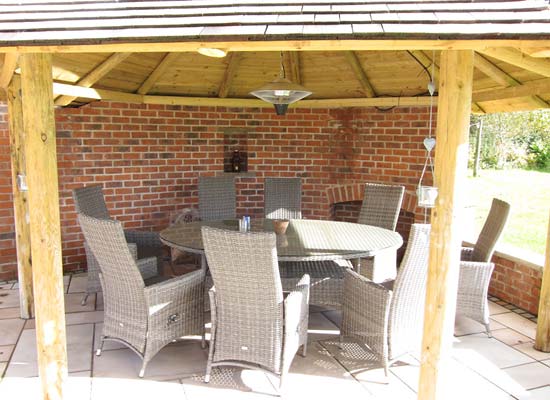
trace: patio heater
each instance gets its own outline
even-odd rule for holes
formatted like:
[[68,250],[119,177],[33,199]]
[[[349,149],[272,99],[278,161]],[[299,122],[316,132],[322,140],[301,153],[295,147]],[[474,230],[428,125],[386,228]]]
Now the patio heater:
[[289,104],[296,102],[312,94],[312,92],[298,84],[292,82],[286,78],[286,74],[283,62],[283,53],[280,52],[280,76],[274,80],[251,92],[250,94],[274,105],[277,115],[285,115]]
[[432,174],[432,180],[435,181],[434,164],[431,153],[436,143],[436,139],[432,137],[432,126],[433,104],[433,95],[435,91],[435,84],[433,80],[434,72],[433,70],[435,65],[435,54],[432,59],[432,73],[430,77],[430,81],[428,84],[428,89],[430,96],[429,128],[428,133],[428,137],[424,139],[423,143],[426,150],[426,157],[421,176],[419,180],[417,189],[418,205],[419,207],[428,208],[433,208],[438,194],[438,187],[423,185],[422,182],[428,165]]

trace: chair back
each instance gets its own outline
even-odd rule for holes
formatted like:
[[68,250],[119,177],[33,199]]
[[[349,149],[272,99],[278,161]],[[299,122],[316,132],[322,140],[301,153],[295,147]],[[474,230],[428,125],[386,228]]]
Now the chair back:
[[230,176],[210,177],[204,177],[200,176],[198,185],[199,203],[199,215],[202,221],[207,221],[225,219],[231,219],[236,218],[236,194],[234,178]]
[[104,299],[104,324],[111,332],[118,331],[116,336],[126,341],[140,351],[145,347],[145,337],[142,332],[147,328],[147,309],[144,291],[144,282],[134,259],[131,254],[120,222],[113,220],[95,218],[81,213],[78,217],[80,225],[87,243],[98,262],[101,273],[101,282]]
[[202,237],[206,256],[214,283],[216,304],[213,308],[216,316],[216,341],[214,357],[244,361],[261,365],[274,372],[280,369],[283,335],[283,296],[276,251],[276,235],[272,232],[252,232],[244,233],[202,226]]
[[265,218],[270,219],[298,219],[302,218],[301,203],[301,178],[265,178],[264,183],[264,202]]
[[89,186],[73,189],[73,196],[76,212],[79,214],[83,214],[101,219],[110,219],[110,215],[105,202],[103,191],[101,186],[97,185]]
[[494,198],[487,218],[472,252],[471,261],[486,262],[490,262],[497,242],[504,228],[509,214],[510,208],[509,203],[496,198]]
[[423,331],[423,323],[430,241],[430,224],[413,224],[411,230],[406,251],[394,284],[389,317],[389,358],[393,359],[414,350],[419,350]]
[[404,194],[404,186],[379,184],[375,183],[366,183],[365,188],[364,197],[358,220],[358,223],[371,225],[391,230],[395,230]]

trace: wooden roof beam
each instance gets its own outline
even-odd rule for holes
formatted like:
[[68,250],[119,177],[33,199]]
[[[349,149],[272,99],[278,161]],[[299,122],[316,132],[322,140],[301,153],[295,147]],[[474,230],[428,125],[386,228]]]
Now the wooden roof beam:
[[376,94],[363,68],[357,55],[354,51],[346,51],[345,54],[346,59],[353,71],[356,77],[360,83],[363,90],[366,96],[370,98],[376,97]]
[[550,93],[550,78],[523,83],[522,85],[514,86],[502,89],[497,89],[473,93],[473,99],[477,102],[481,102],[502,100],[511,98],[526,97],[537,95],[542,95]]
[[194,52],[208,43],[208,47],[222,48],[229,52],[244,51],[336,51],[413,50],[425,50],[470,49],[478,51],[490,48],[516,47],[522,49],[527,49],[541,46],[541,40],[513,39],[479,39],[467,40],[445,39],[352,39],[347,40],[339,39],[310,39],[260,40],[215,40],[209,38],[204,40],[190,41],[160,42],[106,43],[92,44],[79,44],[25,45],[0,45],[0,52],[9,52],[32,53],[41,52],[60,53],[105,52]]
[[230,52],[227,56],[227,66],[223,77],[219,87],[218,93],[218,97],[222,98],[226,98],[228,95],[234,78],[238,69],[242,54],[235,52]]
[[543,59],[532,57],[514,48],[489,48],[485,49],[479,50],[480,53],[519,67],[546,77],[550,77],[550,61]]
[[167,53],[151,73],[138,89],[137,92],[139,94],[144,94],[148,93],[155,84],[162,76],[167,69],[180,57],[181,53]]
[[[58,83],[53,83],[54,94],[98,100],[106,100],[146,104],[158,104],[200,106],[249,107],[260,108],[269,107],[269,104],[259,99],[243,98],[194,97],[145,95],[107,90],[90,88]],[[302,100],[291,105],[291,107],[319,108],[366,107],[430,106],[430,100],[429,96],[417,96],[415,97],[387,97],[365,98],[324,99],[312,100]],[[435,102],[437,97],[433,96]]]
[[2,68],[0,72],[0,87],[7,88],[15,72],[18,63],[19,53],[6,53],[4,56],[4,62]]
[[[124,60],[132,54],[130,53],[114,53],[85,76],[77,82],[77,85],[83,87],[90,87],[98,81]],[[71,103],[77,97],[69,96],[61,96],[55,100],[55,105],[60,106],[65,106]]]
[[[510,75],[488,60],[481,55],[476,53],[474,56],[474,67],[501,85],[507,87],[521,86],[521,82],[518,81]],[[529,100],[536,108],[549,108],[550,106],[547,102],[538,96],[529,96]]]
[[297,84],[302,84],[301,69],[300,59],[299,52],[293,51],[283,52],[283,63],[286,75],[286,78]]

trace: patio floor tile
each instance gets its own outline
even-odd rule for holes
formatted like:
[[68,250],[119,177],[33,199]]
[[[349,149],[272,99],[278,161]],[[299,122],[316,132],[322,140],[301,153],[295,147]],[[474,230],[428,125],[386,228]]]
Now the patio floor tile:
[[[107,351],[121,349],[127,349],[127,346],[119,342],[115,341],[108,340],[104,342],[103,351]],[[94,340],[94,350],[99,348],[101,333],[102,335],[103,323],[95,323]]]
[[550,385],[550,367],[539,362],[531,363],[509,368],[502,371],[519,384],[526,390],[536,388],[547,385]]
[[533,389],[529,391],[523,396],[518,397],[519,400],[546,400],[550,399],[550,386],[544,386],[544,387]]
[[8,308],[19,307],[19,292],[16,290],[0,290],[0,308]]
[[251,370],[234,367],[226,367],[222,368],[213,368],[209,384],[204,383],[204,372],[182,380],[184,390],[188,400],[217,400],[221,399],[226,400],[267,400],[276,398],[276,390],[264,372],[257,370]]
[[95,310],[95,298],[96,294],[91,294],[88,298],[87,303],[83,306],[81,303],[83,297],[83,293],[71,293],[65,295],[65,312],[68,313],[78,312],[93,311]]
[[[485,326],[476,321],[465,317],[461,315],[457,315],[455,319],[454,332],[454,336],[460,336],[473,334],[484,333],[486,332]],[[490,321],[490,326],[491,332],[505,327],[501,324],[494,321]]]
[[20,318],[20,311],[18,305],[17,307],[7,308],[0,308],[0,320],[5,319],[11,319]]
[[[206,367],[207,350],[200,347],[200,340],[187,339],[164,347],[149,363],[145,372],[145,378],[149,380],[162,380],[177,379],[199,373],[203,373]],[[123,349],[105,351],[98,357],[94,355],[94,365],[93,376],[95,377],[134,379],[139,379],[138,374],[141,368],[142,362],[140,357],[127,347]]]
[[536,324],[519,315],[515,313],[506,313],[492,316],[491,319],[496,321],[507,327],[515,330],[524,335],[534,339],[536,335]]
[[532,342],[530,343],[525,343],[514,346],[513,347],[513,348],[522,352],[532,358],[539,361],[544,360],[550,360],[550,353],[544,352],[539,351],[534,348],[534,343]]
[[7,362],[9,359],[15,347],[15,345],[10,345],[8,346],[0,346],[0,362]]
[[494,315],[510,312],[510,310],[494,302],[490,301],[488,302],[489,308],[489,312],[491,316]]
[[521,352],[504,344],[496,339],[487,337],[485,334],[477,334],[456,338],[453,347],[453,357],[475,370],[483,368],[483,364],[488,363],[499,368],[506,368],[531,362],[533,360]]
[[71,278],[68,290],[68,293],[83,293],[86,291],[87,283],[87,274],[81,274],[79,275],[73,275]]
[[320,340],[324,340],[332,338],[337,338],[339,335],[339,327],[334,324],[328,319],[320,312],[315,312],[309,314],[308,335],[308,342],[311,342]]
[[149,400],[153,399],[166,400],[170,399],[187,400],[184,389],[180,382],[176,381],[156,381],[145,379],[137,379],[109,378],[103,377],[101,378],[94,378],[92,382],[91,399],[96,400],[123,398],[135,400]]
[[0,345],[11,345],[16,344],[20,334],[23,328],[25,321],[20,319],[5,319],[0,321]]
[[[69,372],[76,371],[91,370],[91,364],[92,334],[93,330],[91,324],[79,325],[68,326],[66,331],[67,337],[68,368]],[[38,376],[36,341],[36,331],[33,329],[23,331],[15,349],[9,366],[6,372],[6,376],[11,377],[31,377]]]
[[493,331],[493,337],[506,344],[506,345],[513,346],[518,345],[524,343],[532,343],[533,341],[532,339],[512,329],[508,328],[503,328],[505,329],[501,329]]

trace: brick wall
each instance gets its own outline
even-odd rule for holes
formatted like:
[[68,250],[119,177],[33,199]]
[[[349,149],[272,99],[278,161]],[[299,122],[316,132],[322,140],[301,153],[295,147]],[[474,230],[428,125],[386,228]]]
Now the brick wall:
[[496,252],[491,261],[495,263],[495,268],[491,280],[489,291],[490,294],[517,306],[534,314],[538,314],[538,310],[542,280],[543,267],[502,252]]
[[[396,108],[384,111],[373,108],[329,110],[307,109],[290,110],[285,117],[277,117],[271,108],[259,109],[244,109],[125,104],[114,102],[99,102],[76,109],[56,109],[60,200],[64,267],[66,271],[86,268],[80,230],[77,224],[71,190],[82,185],[99,184],[104,187],[107,203],[113,217],[122,221],[127,229],[160,230],[168,225],[170,216],[182,208],[197,206],[197,179],[199,175],[223,173],[228,134],[241,139],[246,132],[246,149],[248,157],[248,173],[237,176],[238,214],[247,213],[256,216],[263,215],[263,179],[267,176],[302,177],[304,217],[330,219],[334,195],[340,187],[375,181],[405,184],[410,198],[414,192],[424,159],[422,140],[428,134],[428,108]],[[0,280],[15,278],[16,268],[6,108],[0,107],[0,173]]]

